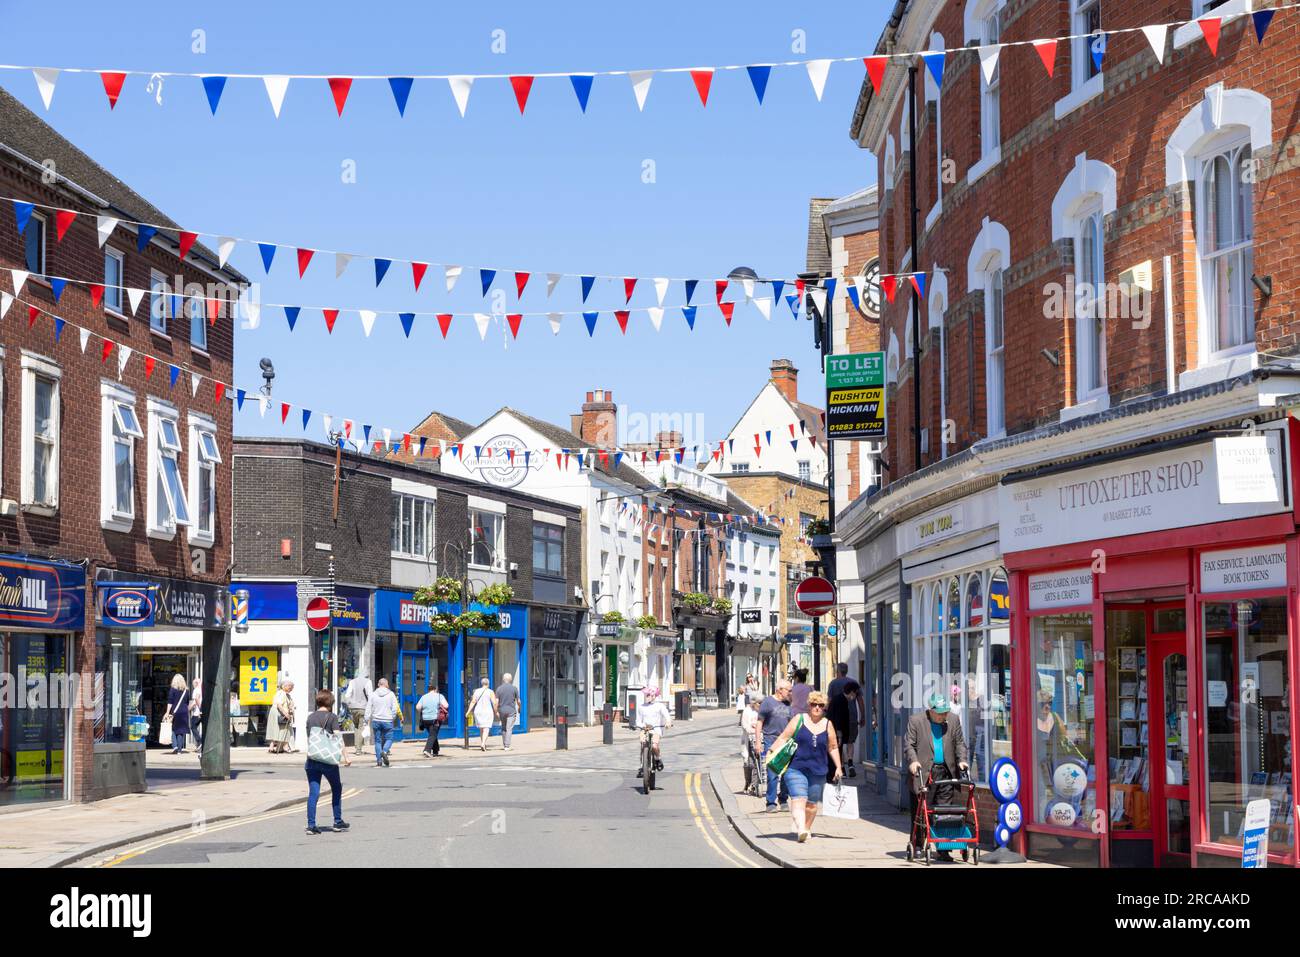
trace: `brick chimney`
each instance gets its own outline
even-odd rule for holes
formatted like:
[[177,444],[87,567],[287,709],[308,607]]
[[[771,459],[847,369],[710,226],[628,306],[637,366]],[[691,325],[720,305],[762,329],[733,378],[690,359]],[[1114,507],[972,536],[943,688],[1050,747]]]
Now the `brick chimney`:
[[662,431],[656,434],[655,443],[656,448],[660,450],[667,450],[680,448],[684,445],[683,434],[677,431]]
[[770,379],[779,391],[791,402],[796,402],[798,398],[797,394],[798,370],[790,359],[775,359],[771,362],[770,371]]
[[586,400],[581,409],[581,427],[578,433],[587,444],[593,447],[609,448],[615,446],[618,440],[617,425],[617,407],[614,402],[612,391],[602,390],[587,391]]

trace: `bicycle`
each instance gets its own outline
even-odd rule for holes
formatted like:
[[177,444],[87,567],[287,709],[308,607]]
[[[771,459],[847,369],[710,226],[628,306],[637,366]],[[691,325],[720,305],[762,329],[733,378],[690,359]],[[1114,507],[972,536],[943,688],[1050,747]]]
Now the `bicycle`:
[[654,738],[652,729],[647,727],[642,730],[641,751],[641,767],[644,791],[648,795],[654,789],[655,779],[655,759],[653,746]]

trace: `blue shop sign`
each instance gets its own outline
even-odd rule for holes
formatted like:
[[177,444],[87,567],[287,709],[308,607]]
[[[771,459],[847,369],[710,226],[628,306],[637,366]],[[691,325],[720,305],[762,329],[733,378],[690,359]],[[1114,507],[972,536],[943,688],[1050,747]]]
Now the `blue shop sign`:
[[105,625],[129,628],[148,628],[154,626],[157,600],[156,586],[148,583],[102,583],[98,583],[99,610],[100,617]]
[[[433,607],[416,603],[412,599],[412,593],[379,589],[376,593],[376,630],[430,634],[430,620],[435,611],[441,610],[459,614],[459,604],[450,604]],[[492,632],[481,632],[471,631],[470,634],[498,638],[524,639],[527,633],[528,611],[525,605],[509,604],[493,610],[476,603],[471,605],[471,609],[498,614],[502,626],[500,630]]]
[[[232,583],[231,591],[244,590],[249,594],[248,617],[250,621],[295,621],[299,619],[299,608],[297,584],[291,581],[261,582],[239,582]],[[335,586],[335,597],[344,600],[344,606],[334,614],[334,627],[368,630],[370,626],[370,616],[369,611],[370,593],[368,589],[350,586]]]
[[86,579],[84,568],[74,565],[5,555],[0,557],[0,625],[4,625],[61,631],[80,630],[84,629]]

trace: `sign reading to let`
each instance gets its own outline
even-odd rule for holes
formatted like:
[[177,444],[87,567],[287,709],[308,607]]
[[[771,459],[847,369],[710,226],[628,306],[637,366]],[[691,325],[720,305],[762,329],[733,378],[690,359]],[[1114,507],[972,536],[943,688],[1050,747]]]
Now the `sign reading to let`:
[[279,652],[272,650],[246,650],[240,649],[239,654],[238,678],[239,682],[239,701],[241,705],[272,705],[276,691],[275,678],[279,671],[278,666]]
[[826,378],[827,392],[826,419],[827,439],[859,439],[882,438],[886,436],[885,377],[885,355],[882,351],[828,356],[826,360]]

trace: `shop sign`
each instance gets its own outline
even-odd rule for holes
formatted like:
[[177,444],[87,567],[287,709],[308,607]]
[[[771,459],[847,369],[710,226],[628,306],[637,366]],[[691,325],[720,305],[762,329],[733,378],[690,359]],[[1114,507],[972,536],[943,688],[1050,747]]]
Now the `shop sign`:
[[1033,575],[1029,576],[1029,606],[1031,610],[1038,610],[1086,605],[1092,602],[1092,572],[1090,567]]
[[577,640],[577,616],[573,611],[547,607],[542,609],[534,609],[530,616],[533,627],[532,637],[569,640]]
[[1242,858],[1242,868],[1267,868],[1268,840],[1268,830],[1271,808],[1270,799],[1262,798],[1251,801],[1247,806],[1243,829]]
[[1266,441],[1269,466],[1265,471],[1273,490],[1268,500],[1222,501],[1214,446],[1211,442],[999,486],[1000,541],[1003,552],[1018,552],[1031,549],[1267,515],[1287,511],[1289,498],[1282,477],[1282,433],[1274,429],[1260,437]]
[[741,609],[741,622],[744,624],[761,624],[762,620],[762,614],[761,609]]
[[500,488],[514,488],[524,481],[530,470],[539,470],[545,463],[545,457],[531,451],[524,441],[512,435],[497,435],[474,446],[467,446],[462,453],[462,463],[469,472],[476,472],[482,481]]
[[674,650],[676,643],[675,636],[668,634],[662,634],[654,633],[650,635],[650,643],[652,648],[657,651],[670,652]]
[[155,588],[151,585],[105,585],[101,584],[99,590],[101,604],[100,609],[100,616],[105,625],[127,628],[146,628],[153,627],[155,618]]
[[618,622],[602,622],[598,624],[598,637],[618,638],[620,627]]
[[274,679],[279,670],[279,652],[275,650],[254,650],[240,649],[238,671],[239,702],[241,706],[248,705],[272,705],[277,688]]
[[78,566],[0,555],[0,625],[46,628],[53,631],[81,630],[84,626],[85,571]]
[[960,534],[967,530],[965,503],[955,503],[942,509],[929,513],[911,521],[908,530],[908,539],[905,543],[905,550],[909,551],[926,547]]
[[1214,444],[1220,504],[1271,503],[1279,501],[1281,477],[1277,472],[1282,468],[1279,458],[1270,455],[1267,437],[1261,434],[1216,438]]
[[1277,544],[1202,553],[1200,557],[1201,591],[1209,593],[1284,588],[1287,582],[1286,544]]
[[885,369],[885,354],[880,352],[827,356],[826,361],[827,404],[825,420],[828,440],[882,438],[886,436]]
[[[459,606],[454,604],[431,606],[419,604],[411,600],[411,593],[386,590],[380,590],[375,593],[375,627],[379,630],[430,633],[429,625],[434,612],[444,610],[456,615],[459,611]],[[472,602],[471,609],[498,614],[502,628],[494,632],[469,632],[496,638],[521,639],[525,637],[528,616],[525,607],[513,604],[499,608],[490,609]]]

